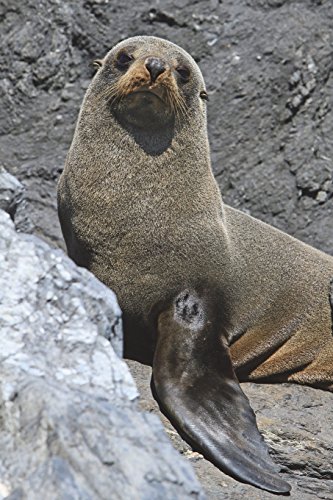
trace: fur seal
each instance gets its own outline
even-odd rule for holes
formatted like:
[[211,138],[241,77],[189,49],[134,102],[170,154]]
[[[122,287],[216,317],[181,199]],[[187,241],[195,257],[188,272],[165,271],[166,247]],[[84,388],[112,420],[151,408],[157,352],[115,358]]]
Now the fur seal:
[[241,212],[223,204],[218,186],[212,174],[206,126],[206,89],[200,70],[194,61],[184,50],[168,41],[153,37],[139,36],[120,42],[98,64],[99,68],[85,96],[72,143],[58,188],[59,216],[69,255],[80,265],[85,266],[116,292],[123,312],[125,339],[125,356],[153,364],[152,388],[159,404],[186,439],[223,470],[237,478],[272,492],[287,493],[291,488],[278,474],[256,425],[255,416],[237,380],[290,381],[333,389],[333,347],[331,311],[329,301],[330,280],[333,275],[333,258]]

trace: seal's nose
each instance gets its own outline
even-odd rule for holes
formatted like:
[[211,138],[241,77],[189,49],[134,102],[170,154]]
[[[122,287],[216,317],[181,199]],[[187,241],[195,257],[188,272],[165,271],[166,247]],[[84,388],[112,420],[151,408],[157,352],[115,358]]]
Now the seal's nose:
[[152,57],[145,59],[145,65],[149,72],[151,76],[151,80],[154,82],[157,78],[158,76],[164,72],[166,68],[164,64],[159,58]]

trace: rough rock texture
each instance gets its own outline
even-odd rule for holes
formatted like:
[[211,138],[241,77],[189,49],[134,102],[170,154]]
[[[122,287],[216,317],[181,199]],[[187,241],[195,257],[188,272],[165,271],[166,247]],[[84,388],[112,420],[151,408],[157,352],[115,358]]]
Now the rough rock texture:
[[136,403],[137,391],[127,366],[118,356],[122,354],[122,335],[120,310],[113,292],[109,290],[84,269],[79,268],[59,250],[54,250],[34,236],[16,233],[9,215],[0,209],[0,493],[0,498],[39,500],[80,499],[147,499],[204,498],[191,467],[174,451],[157,417],[138,411]]
[[0,210],[4,210],[10,215],[13,220],[17,210],[17,206],[22,202],[23,197],[24,189],[23,185],[13,176],[7,172],[4,168],[0,166]]
[[144,0],[122,3],[106,0],[41,0],[13,1],[0,0],[0,92],[2,113],[0,117],[0,162],[26,185],[34,231],[59,245],[63,244],[55,214],[55,185],[71,140],[80,104],[93,73],[92,60],[103,55],[120,39],[137,34],[149,34],[165,37],[181,45],[191,53],[201,66],[210,96],[208,107],[209,129],[214,170],[226,201],[328,252],[333,253],[333,200],[332,195],[333,103],[333,5],[331,0],[182,0],[161,2]]
[[[56,214],[55,186],[69,146],[81,101],[93,73],[92,60],[105,54],[110,47],[120,39],[139,34],[149,34],[165,37],[187,49],[200,64],[211,96],[208,105],[209,132],[214,170],[226,202],[282,229],[333,255],[333,198],[332,194],[333,120],[333,5],[331,0],[165,0],[130,0],[126,3],[104,0],[29,0],[25,2],[0,0],[0,162],[19,178],[27,188],[26,214],[31,220],[23,226],[59,246],[64,246]],[[258,408],[259,424],[268,438],[293,485],[291,499],[333,498],[331,470],[333,453],[330,433],[332,395],[299,386],[246,386],[253,407]],[[267,499],[271,495],[233,481],[203,459],[198,459],[194,465],[210,499],[233,498]],[[131,366],[143,395],[143,405],[150,409],[152,404],[146,368],[132,362]],[[189,450],[179,437],[174,437],[179,450]],[[260,410],[267,399],[271,409]],[[266,411],[271,416],[262,419]]]

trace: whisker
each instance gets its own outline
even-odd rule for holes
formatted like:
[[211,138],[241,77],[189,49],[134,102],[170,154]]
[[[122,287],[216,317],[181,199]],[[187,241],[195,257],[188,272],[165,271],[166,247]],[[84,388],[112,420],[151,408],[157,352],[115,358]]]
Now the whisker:
[[[163,87],[165,91],[165,97],[166,103],[170,111],[175,117],[176,122],[180,123],[184,118],[188,117],[189,112],[184,97],[179,92],[177,87],[165,84]],[[139,86],[135,82],[124,79],[117,82],[112,83],[104,90],[99,93],[99,98],[104,99],[112,103],[116,101],[121,105],[126,97]]]
[[99,94],[99,98],[100,97],[107,100],[116,98],[119,94],[119,87],[117,83],[114,83],[107,87],[104,91]]
[[176,119],[179,123],[180,122],[182,118],[186,118],[188,115],[188,111],[185,102],[184,98],[179,94],[175,94],[174,91],[171,95],[171,96],[173,103],[173,107],[175,111]]

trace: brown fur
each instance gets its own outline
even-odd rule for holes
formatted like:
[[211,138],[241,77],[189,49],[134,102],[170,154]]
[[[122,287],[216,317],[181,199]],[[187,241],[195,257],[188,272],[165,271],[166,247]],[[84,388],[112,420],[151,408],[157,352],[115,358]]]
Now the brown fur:
[[[59,213],[69,253],[78,263],[87,267],[116,292],[125,317],[125,324],[141,324],[135,331],[129,331],[126,344],[128,355],[150,361],[154,348],[154,336],[148,318],[155,305],[163,303],[186,287],[207,283],[223,296],[221,304],[233,362],[241,379],[262,380],[287,380],[329,387],[333,382],[333,346],[329,289],[330,279],[333,275],[333,258],[320,252],[249,216],[224,205],[211,171],[206,126],[205,105],[199,95],[205,88],[200,71],[187,53],[166,41],[138,37],[121,43],[106,56],[85,97],[74,138],[58,188]],[[165,134],[165,129],[156,130],[149,146],[142,147],[140,140],[122,127],[111,111],[112,100],[120,100],[137,88],[149,88],[149,74],[143,63],[148,48],[150,54],[161,54],[167,63],[167,69],[150,88],[162,88],[167,104],[165,113],[181,116],[181,123],[173,125],[169,144],[154,152],[154,140],[158,143]],[[114,70],[114,55],[125,48],[131,48],[136,60],[124,75]],[[191,69],[191,81],[184,90],[174,76],[175,66],[185,62]]]
[[[286,493],[291,487],[277,475],[263,440],[257,428],[254,414],[238,383],[234,368],[240,380],[291,381],[333,389],[333,360],[332,315],[329,300],[330,281],[333,274],[333,258],[300,242],[284,233],[224,204],[211,169],[206,126],[205,87],[199,68],[186,52],[167,41],[151,37],[135,37],[119,44],[97,63],[100,67],[85,96],[75,133],[58,189],[59,215],[69,254],[78,264],[86,267],[116,292],[123,312],[125,340],[125,356],[153,364],[153,389],[161,406],[184,436],[222,469],[240,479],[270,491]],[[163,69],[154,76],[150,63],[151,59]]]

